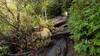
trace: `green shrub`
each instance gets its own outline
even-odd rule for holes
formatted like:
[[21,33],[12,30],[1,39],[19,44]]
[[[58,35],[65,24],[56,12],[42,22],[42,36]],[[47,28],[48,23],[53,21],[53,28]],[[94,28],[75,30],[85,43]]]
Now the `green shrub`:
[[[50,18],[61,15],[63,14],[61,13],[65,11],[70,7],[72,0],[53,0],[52,1],[51,5],[50,3],[47,9],[47,14],[49,18]],[[51,1],[51,0],[50,0],[50,1]]]
[[70,32],[72,35],[71,37],[75,40],[75,49],[80,55],[85,56],[100,56],[100,0],[74,0],[71,7],[70,6],[70,10],[69,14],[70,12],[68,23],[69,28]]

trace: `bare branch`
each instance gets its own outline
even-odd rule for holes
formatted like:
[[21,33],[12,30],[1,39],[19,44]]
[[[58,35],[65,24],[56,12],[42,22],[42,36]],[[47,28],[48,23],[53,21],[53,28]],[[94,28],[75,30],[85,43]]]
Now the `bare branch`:
[[14,19],[15,17],[15,16],[13,12],[11,10],[7,5],[7,4],[6,0],[4,1],[6,2],[2,2],[5,7],[6,7],[7,11],[11,14]]
[[7,19],[11,19],[0,10],[0,13],[3,15],[0,15],[0,17],[3,19],[0,19],[1,21],[13,27],[13,28],[17,28],[17,27],[10,23]]

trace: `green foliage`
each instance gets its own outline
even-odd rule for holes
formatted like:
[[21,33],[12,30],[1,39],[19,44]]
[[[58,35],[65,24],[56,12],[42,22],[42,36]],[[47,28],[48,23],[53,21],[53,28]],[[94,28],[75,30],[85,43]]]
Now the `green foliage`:
[[[65,6],[67,5],[67,2],[69,5],[68,1],[66,0],[0,0],[0,38],[2,37],[6,37],[4,36],[8,37],[4,40],[8,40],[4,42],[6,42],[11,45],[9,46],[13,48],[10,48],[10,51],[12,51],[11,53],[15,53],[13,51],[12,49],[16,49],[14,50],[17,54],[18,53],[24,52],[28,50],[30,51],[32,48],[32,50],[36,48],[35,44],[36,45],[39,47],[42,47],[46,44],[44,43],[49,41],[45,40],[49,37],[49,35],[51,36],[52,35],[50,31],[53,27],[53,24],[51,20],[47,20],[50,19],[53,17],[55,17],[55,14],[58,14],[56,16],[60,15],[62,12],[63,11],[67,9],[69,7]],[[6,47],[4,46],[0,46],[1,49],[0,50],[5,50],[3,51],[2,51],[5,55],[4,51],[6,52],[5,48],[6,50]],[[43,34],[43,38],[38,39],[38,35],[40,38],[40,33],[42,37]],[[39,26],[38,30],[34,28],[34,27],[38,26]],[[35,37],[37,38],[36,41],[34,41]],[[47,35],[45,38],[46,33]],[[1,56],[4,54],[0,55]],[[57,13],[56,12],[57,10]],[[34,34],[35,33],[37,34]],[[44,40],[41,40],[42,39]]]
[[72,6],[70,8],[70,13],[68,23],[68,27],[69,25],[70,33],[73,35],[71,36],[75,41],[76,42],[75,47],[76,51],[79,51],[77,52],[84,56],[100,56],[100,1],[98,0],[74,0]]
[[4,45],[0,45],[0,56],[6,56],[8,52],[9,48],[8,46]]
[[71,2],[73,0],[52,0],[52,3],[48,6],[47,10],[47,14],[49,18],[50,18],[61,15],[63,14],[61,13],[65,11],[68,10],[69,6],[70,8]]
[[36,27],[34,26],[40,26],[50,28],[54,27],[53,26],[53,22],[51,20],[44,18],[46,17],[36,16],[38,17],[33,17],[32,24],[32,26]]
[[[39,27],[41,26],[48,29],[49,30],[53,25],[50,19],[49,21],[47,18],[47,11],[46,13],[47,7],[48,7],[50,3],[49,0],[38,0],[40,1],[34,0],[3,0],[5,1],[0,1],[0,24],[1,22],[0,27],[0,37],[1,39],[1,34],[3,38],[6,34],[7,36],[6,35],[7,39],[7,43],[10,44],[10,47],[14,46],[12,47],[14,48],[10,48],[11,53],[14,51],[11,49],[15,49],[17,50],[13,50],[17,53],[21,51],[22,52],[26,52],[27,50],[31,51],[30,50],[34,48],[34,49],[38,48],[37,49],[40,47],[43,47],[45,40],[38,40],[38,36],[41,36],[38,34],[33,34],[34,32],[34,28],[35,26],[39,26]],[[37,38],[37,39],[35,42],[34,39]],[[41,32],[43,32],[42,29]],[[1,48],[5,49],[2,47],[1,47]],[[38,47],[35,46],[37,45]],[[37,32],[36,30],[35,32]],[[9,33],[9,37],[8,35]],[[40,28],[39,29],[40,31]],[[13,44],[14,43],[16,44]]]

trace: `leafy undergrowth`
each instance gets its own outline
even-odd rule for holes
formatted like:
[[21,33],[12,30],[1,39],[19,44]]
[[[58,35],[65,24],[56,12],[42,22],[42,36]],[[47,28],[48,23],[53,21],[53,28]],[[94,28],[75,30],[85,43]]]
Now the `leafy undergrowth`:
[[1,45],[0,43],[0,56],[6,56],[9,50],[9,47],[6,45]]
[[[22,54],[27,52],[34,53],[37,49],[41,49],[42,48],[47,44],[48,44],[48,38],[49,40],[51,35],[52,36],[51,30],[52,32],[54,28],[53,26],[54,26],[51,20],[53,16],[54,17],[60,15],[61,15],[61,13],[69,7],[70,3],[67,2],[71,2],[72,1],[62,0],[0,0],[0,49],[1,47],[0,52],[0,56],[4,56],[8,54],[9,54],[9,56],[13,54]],[[67,3],[69,5],[66,8]]]
[[[47,44],[47,39],[50,38],[51,34],[52,35],[50,31],[51,28],[52,30],[53,26],[52,21],[47,19],[47,15],[43,13],[47,13],[43,11],[41,13],[40,11],[38,12],[34,11],[38,9],[35,9],[35,5],[37,4],[33,2],[33,4],[31,0],[29,2],[28,0],[26,1],[20,0],[22,1],[16,0],[15,1],[9,0],[10,1],[3,0],[5,1],[0,1],[0,44],[1,42],[0,46],[0,56],[4,56],[8,54],[10,55],[11,54],[23,54],[25,52],[33,52]],[[5,46],[1,46],[1,45],[5,44],[7,45],[7,47]],[[48,6],[44,4],[43,5],[42,7]],[[44,3],[47,1],[44,1],[40,3]],[[39,10],[42,10],[40,7]],[[40,1],[36,1],[34,2],[38,2]],[[9,49],[9,54],[8,52]]]
[[81,55],[79,56],[100,56],[100,1],[98,0],[74,0],[72,6],[70,8],[70,13],[68,23],[70,31],[71,35],[72,34],[71,38],[75,40],[75,47],[76,51]]

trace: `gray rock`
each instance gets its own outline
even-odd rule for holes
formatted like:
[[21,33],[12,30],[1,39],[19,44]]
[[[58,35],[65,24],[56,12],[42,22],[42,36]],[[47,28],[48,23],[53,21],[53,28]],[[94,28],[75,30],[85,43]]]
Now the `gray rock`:
[[48,51],[46,55],[47,56],[64,56],[65,55],[66,47],[66,43],[65,39],[62,38],[57,41],[56,42],[54,46],[50,49]]

